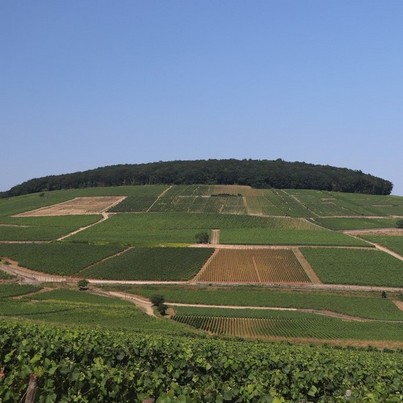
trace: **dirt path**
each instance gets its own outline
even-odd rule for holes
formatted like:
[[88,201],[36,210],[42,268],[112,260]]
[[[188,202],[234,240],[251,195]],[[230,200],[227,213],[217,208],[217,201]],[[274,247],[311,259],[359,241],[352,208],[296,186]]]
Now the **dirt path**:
[[[293,289],[316,290],[321,290],[356,291],[392,292],[403,293],[403,287],[362,286],[358,285],[328,284],[296,283],[277,283],[275,284],[261,284],[262,287],[269,289]],[[0,264],[0,269],[10,274],[15,275],[29,282],[34,282],[72,283],[77,283],[81,278],[48,274],[21,267],[15,262],[10,259],[8,259],[12,264],[10,265]],[[90,284],[99,285],[189,285],[194,285],[205,284],[205,282],[199,283],[198,280],[199,276],[189,281],[157,281],[117,280],[87,279]],[[228,286],[245,285],[245,283],[240,283],[234,282],[230,283],[226,282],[209,282],[209,284],[216,286]],[[210,258],[213,258],[214,253]]]
[[102,218],[98,221],[89,225],[80,228],[72,232],[57,239],[57,241],[61,241],[76,234],[85,230],[96,225],[97,225],[106,220],[109,219],[112,214],[113,213],[110,213],[102,212]]
[[345,234],[350,235],[393,235],[403,236],[403,229],[399,228],[378,228],[380,229],[375,229],[355,230],[349,230],[341,231]]
[[45,287],[41,289],[33,292],[31,293],[20,295],[13,297],[10,298],[13,299],[18,300],[23,299],[27,297],[34,296],[38,294],[45,293],[50,291],[54,289],[49,287]]
[[165,194],[166,193],[172,188],[172,185],[170,186],[164,190],[150,206],[146,211],[147,213],[151,211],[152,207],[158,202],[160,198],[162,198]]
[[321,282],[319,278],[308,261],[306,259],[302,253],[299,248],[293,248],[292,250],[294,254],[297,259],[312,283],[315,284],[321,284]]
[[199,271],[194,278],[190,280],[191,283],[195,283],[198,282],[203,275],[204,273],[207,269],[211,262],[216,256],[219,252],[218,248],[217,250],[216,248],[212,254]]
[[258,281],[259,283],[263,283],[262,282],[258,269],[255,258],[256,257],[252,256],[252,260],[256,275],[257,275]]
[[109,291],[105,291],[97,289],[91,291],[91,293],[98,295],[105,296],[109,296],[117,298],[134,303],[136,306],[150,316],[156,317],[151,302],[147,299],[141,296],[131,294],[122,292]]
[[134,249],[134,247],[129,247],[113,255],[105,257],[105,258],[101,260],[87,266],[82,269],[76,273],[76,275],[80,275],[83,272],[95,266],[108,260],[119,256],[127,252],[132,249]]
[[399,310],[403,311],[403,301],[393,300],[392,302],[396,305]]
[[281,191],[293,199],[304,208],[315,216],[318,217],[318,214],[314,212],[314,211],[310,209],[303,203],[294,195],[290,194],[283,190]]
[[246,245],[248,244],[242,245],[220,244],[215,245],[209,244],[192,244],[188,247],[197,248],[210,248],[214,247],[216,249],[232,249],[236,250],[251,249],[263,249],[284,250],[284,249],[288,250],[298,248],[328,249],[330,248],[335,249],[345,249],[352,250],[350,249],[365,250],[369,250],[374,248],[369,242],[367,246],[338,246],[306,245]]
[[220,229],[212,229],[211,232],[211,240],[210,245],[218,245],[220,240]]
[[[403,261],[403,256],[381,245],[367,240],[365,241],[367,242],[378,250],[379,250],[388,254],[399,260]],[[362,240],[359,237],[350,233],[349,235],[354,238]]]

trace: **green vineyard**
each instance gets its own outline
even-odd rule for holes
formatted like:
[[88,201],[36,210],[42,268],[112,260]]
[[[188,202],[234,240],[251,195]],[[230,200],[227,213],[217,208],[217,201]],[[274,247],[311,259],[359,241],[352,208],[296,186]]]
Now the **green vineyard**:
[[302,346],[292,346],[284,344],[266,344],[165,336],[148,336],[131,333],[82,329],[62,329],[46,326],[15,324],[0,324],[0,361],[1,365],[0,390],[0,402],[19,402],[24,396],[30,374],[35,374],[37,378],[37,402],[139,402],[151,397],[158,403],[177,401],[193,403],[224,402],[270,402],[277,403],[311,401],[326,403],[344,402],[348,395],[353,402],[402,402],[403,359],[402,352],[386,352]]

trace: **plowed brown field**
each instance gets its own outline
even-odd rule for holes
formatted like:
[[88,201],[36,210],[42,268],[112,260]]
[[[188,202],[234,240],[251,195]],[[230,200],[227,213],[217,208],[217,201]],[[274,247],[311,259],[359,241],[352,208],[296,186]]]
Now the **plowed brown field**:
[[18,214],[17,217],[53,216],[74,215],[100,214],[111,208],[126,198],[126,196],[104,196],[100,197],[79,197],[60,203],[34,210]]

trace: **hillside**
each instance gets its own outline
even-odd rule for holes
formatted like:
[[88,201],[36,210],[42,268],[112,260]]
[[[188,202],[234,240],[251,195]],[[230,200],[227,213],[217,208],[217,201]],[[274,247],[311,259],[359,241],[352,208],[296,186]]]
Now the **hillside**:
[[220,160],[211,160],[158,162],[142,164],[131,164],[107,166],[81,172],[35,178],[15,186],[0,195],[2,198],[52,190],[129,185],[162,184],[202,184],[247,185],[257,188],[298,189],[310,189],[356,193],[387,195],[391,193],[393,185],[390,181],[357,171],[345,168],[339,168],[326,165],[316,165],[303,162],[287,162],[280,159],[274,161],[266,160],[238,160],[234,159]]
[[[0,199],[0,335],[4,347],[0,352],[0,402],[23,401],[30,373],[36,376],[36,401],[78,401],[233,402],[270,401],[275,402],[402,401],[403,297],[403,230],[396,225],[403,217],[403,197],[298,189],[260,189],[237,185],[155,185],[99,187],[40,192]],[[166,303],[154,304],[156,297]]]

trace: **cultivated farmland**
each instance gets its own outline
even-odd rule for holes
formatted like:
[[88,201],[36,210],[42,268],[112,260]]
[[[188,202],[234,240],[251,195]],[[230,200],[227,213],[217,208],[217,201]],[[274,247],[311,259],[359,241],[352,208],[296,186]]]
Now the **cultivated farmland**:
[[310,263],[322,282],[336,284],[354,284],[380,286],[399,287],[403,287],[403,261],[397,259],[383,252],[376,250],[326,249],[303,248],[302,251],[304,255]]
[[[403,287],[401,261],[375,248],[367,239],[402,253],[399,237],[378,238],[378,235],[344,234],[340,230],[391,228],[398,218],[389,216],[387,212],[398,213],[403,205],[401,198],[376,196],[339,194],[335,192],[297,190],[253,189],[247,186],[201,185],[147,185],[46,192],[0,201],[0,255],[18,261],[21,266],[45,273],[62,275],[67,285],[81,278],[91,279],[90,291],[98,292],[95,281],[144,282],[129,291],[149,297],[154,294],[163,295],[168,304],[182,303],[249,306],[249,316],[241,317],[228,309],[202,314],[200,310],[182,316],[209,316],[216,327],[221,317],[229,319],[224,328],[248,326],[253,337],[310,338],[354,340],[363,341],[364,333],[371,339],[397,342],[401,334],[396,331],[403,314],[398,307],[402,299],[401,294],[385,287]],[[16,301],[7,301],[2,305],[8,318],[21,317],[60,323],[106,325],[109,305],[103,297],[88,296],[69,290],[55,289]],[[153,318],[147,325],[151,329],[156,320],[160,331],[164,327],[190,333],[192,328],[171,321]],[[213,229],[220,232],[218,245],[194,245],[200,233],[212,234]],[[253,306],[294,309],[298,311],[273,313],[270,317],[263,315]],[[341,319],[323,316],[342,315],[355,316],[356,321],[345,326]],[[181,285],[152,286],[143,283],[181,281]],[[390,328],[385,335],[374,336],[375,329],[387,324]],[[124,321],[123,311],[119,311],[111,323],[117,326]],[[360,284],[379,287],[371,294],[361,289]],[[29,214],[72,214],[80,215],[28,217]],[[255,288],[234,288],[237,284],[256,284]],[[358,294],[340,290],[343,284]],[[235,330],[225,334],[238,336],[243,332]],[[91,317],[91,311],[99,315],[100,320]],[[357,320],[374,320],[360,325]],[[324,315],[314,314],[308,310],[319,311]],[[222,283],[219,289],[211,283]],[[331,326],[338,327],[338,334]]]
[[291,250],[247,249],[240,250],[220,249],[209,262],[200,275],[197,276],[197,281],[213,282],[252,283],[258,283],[309,282],[309,278],[301,266],[294,254]]
[[212,249],[202,248],[135,248],[129,250],[122,254],[97,264],[81,272],[80,276],[91,278],[95,278],[119,280],[158,280],[162,281],[171,280],[188,280],[194,276],[212,253]]
[[313,339],[337,340],[341,339],[370,340],[384,340],[401,342],[403,338],[403,329],[400,323],[382,323],[382,332],[379,332],[380,322],[363,322],[349,321],[332,318],[328,318],[313,314],[290,312],[237,310],[186,308],[180,307],[173,319],[179,322],[213,334],[252,338],[270,339],[278,337],[296,339],[300,338]]

